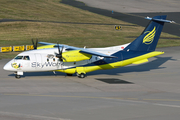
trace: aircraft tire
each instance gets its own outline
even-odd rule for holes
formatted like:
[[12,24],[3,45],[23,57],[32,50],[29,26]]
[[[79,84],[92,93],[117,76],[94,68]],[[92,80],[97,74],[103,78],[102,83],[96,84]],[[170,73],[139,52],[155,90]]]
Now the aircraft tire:
[[15,78],[19,79],[21,76],[19,75],[15,75]]
[[85,78],[85,74],[83,73],[81,73],[81,75],[80,73],[78,77],[81,78]]

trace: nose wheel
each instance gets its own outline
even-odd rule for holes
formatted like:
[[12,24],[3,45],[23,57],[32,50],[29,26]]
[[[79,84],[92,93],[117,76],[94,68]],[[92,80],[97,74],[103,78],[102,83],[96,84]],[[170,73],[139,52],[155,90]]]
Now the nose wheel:
[[21,71],[16,71],[18,72],[14,72],[15,76],[15,78],[19,79],[20,77],[21,79],[21,75],[23,75],[23,72]]
[[15,78],[19,79],[21,76],[16,74],[15,77]]

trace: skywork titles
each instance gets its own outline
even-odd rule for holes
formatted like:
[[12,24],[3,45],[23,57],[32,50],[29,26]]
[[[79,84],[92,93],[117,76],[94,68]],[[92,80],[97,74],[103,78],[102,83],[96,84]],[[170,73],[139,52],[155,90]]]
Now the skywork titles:
[[37,67],[41,68],[46,67],[56,67],[61,65],[63,63],[59,63],[49,62],[42,63],[36,62],[32,62],[31,65],[31,67]]

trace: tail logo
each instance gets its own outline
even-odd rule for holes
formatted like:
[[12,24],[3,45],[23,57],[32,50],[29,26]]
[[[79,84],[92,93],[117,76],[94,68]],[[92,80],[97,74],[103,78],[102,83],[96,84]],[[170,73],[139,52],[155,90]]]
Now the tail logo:
[[152,43],[154,39],[156,31],[156,27],[155,25],[152,31],[147,31],[144,33],[148,33],[143,39],[143,43],[148,45]]

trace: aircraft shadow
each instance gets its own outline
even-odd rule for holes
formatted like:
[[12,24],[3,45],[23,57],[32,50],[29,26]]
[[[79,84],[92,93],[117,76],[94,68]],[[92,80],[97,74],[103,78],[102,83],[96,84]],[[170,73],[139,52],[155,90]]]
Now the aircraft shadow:
[[114,78],[96,78],[96,80],[106,83],[111,84],[133,84],[135,83],[131,82],[125,80]]
[[163,64],[169,60],[171,60],[172,57],[155,57],[156,59],[146,63],[137,65],[131,65],[119,68],[107,70],[104,70],[94,71],[90,73],[88,73],[88,76],[93,75],[103,74],[110,75],[117,75],[121,73],[125,73],[136,72],[140,72],[149,71],[155,69],[163,69],[166,67],[159,67]]
[[[23,78],[27,76],[29,77],[32,76],[32,77],[39,76],[39,77],[42,76],[66,76],[66,74],[60,72],[56,72],[56,74],[55,74],[51,71],[45,72],[47,71],[43,72],[25,72],[23,73],[25,74],[20,77]],[[15,76],[15,74],[10,74],[7,76]]]

